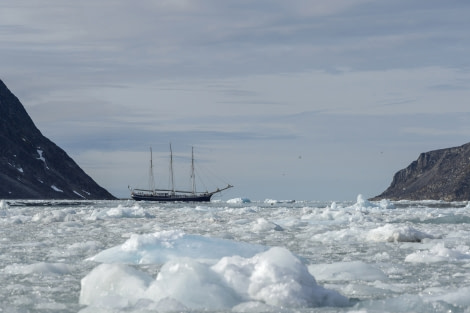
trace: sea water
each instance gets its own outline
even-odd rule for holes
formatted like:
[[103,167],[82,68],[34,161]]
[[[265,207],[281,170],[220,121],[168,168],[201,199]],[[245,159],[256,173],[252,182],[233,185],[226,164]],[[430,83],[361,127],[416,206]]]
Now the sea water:
[[234,199],[201,204],[136,202],[131,200],[109,201],[28,201],[0,200],[0,312],[298,312],[470,312],[470,206],[465,202],[430,201],[370,202],[360,196],[348,202],[291,201]]

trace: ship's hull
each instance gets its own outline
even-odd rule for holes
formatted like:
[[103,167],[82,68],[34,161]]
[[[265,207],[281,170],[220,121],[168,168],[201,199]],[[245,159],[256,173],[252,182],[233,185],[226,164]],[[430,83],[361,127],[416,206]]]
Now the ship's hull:
[[131,196],[134,200],[139,201],[145,201],[168,202],[210,202],[211,198],[213,194],[209,193],[208,194],[184,195],[160,195],[137,193],[132,193]]

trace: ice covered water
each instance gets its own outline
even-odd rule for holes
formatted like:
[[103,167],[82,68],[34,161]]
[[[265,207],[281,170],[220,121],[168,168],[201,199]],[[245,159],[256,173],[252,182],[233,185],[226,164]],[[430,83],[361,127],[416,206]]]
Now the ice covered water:
[[200,311],[245,312],[470,312],[470,207],[466,202],[452,203],[434,201],[412,202],[370,202],[359,196],[351,202],[283,201],[275,200],[257,201],[241,198],[204,204],[171,204],[125,201],[0,201],[0,312],[196,312]]

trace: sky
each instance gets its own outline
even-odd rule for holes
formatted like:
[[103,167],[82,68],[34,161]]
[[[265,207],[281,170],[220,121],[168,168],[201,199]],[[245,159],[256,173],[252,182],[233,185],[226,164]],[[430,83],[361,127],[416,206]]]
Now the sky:
[[118,197],[129,197],[128,186],[144,188],[148,186],[149,147],[153,150],[154,173],[157,186],[168,187],[168,156],[170,142],[175,156],[175,183],[182,188],[189,185],[189,156],[194,145],[198,174],[206,179],[196,184],[203,190],[231,184],[235,186],[215,199],[247,198],[253,200],[355,200],[359,193],[368,198],[382,193],[390,184],[396,171],[406,167],[423,152],[470,143],[470,18],[470,2],[465,0],[446,1],[428,0],[325,0],[257,1],[235,0],[100,0],[65,1],[61,0],[5,0],[0,3],[0,78],[20,100],[41,132],[67,152],[96,182]]

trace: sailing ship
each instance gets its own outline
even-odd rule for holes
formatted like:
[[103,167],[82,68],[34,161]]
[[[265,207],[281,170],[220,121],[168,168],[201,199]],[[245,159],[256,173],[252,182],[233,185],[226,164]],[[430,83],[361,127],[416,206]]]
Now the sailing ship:
[[171,202],[209,202],[214,194],[216,194],[233,187],[233,186],[229,184],[225,187],[213,191],[197,192],[196,189],[196,183],[194,159],[194,148],[192,148],[191,159],[191,172],[190,179],[191,177],[192,190],[176,190],[175,188],[173,168],[173,155],[170,143],[170,189],[156,189],[155,186],[153,174],[153,169],[152,150],[150,147],[150,158],[149,181],[149,189],[131,189],[131,197],[137,201],[148,201]]

